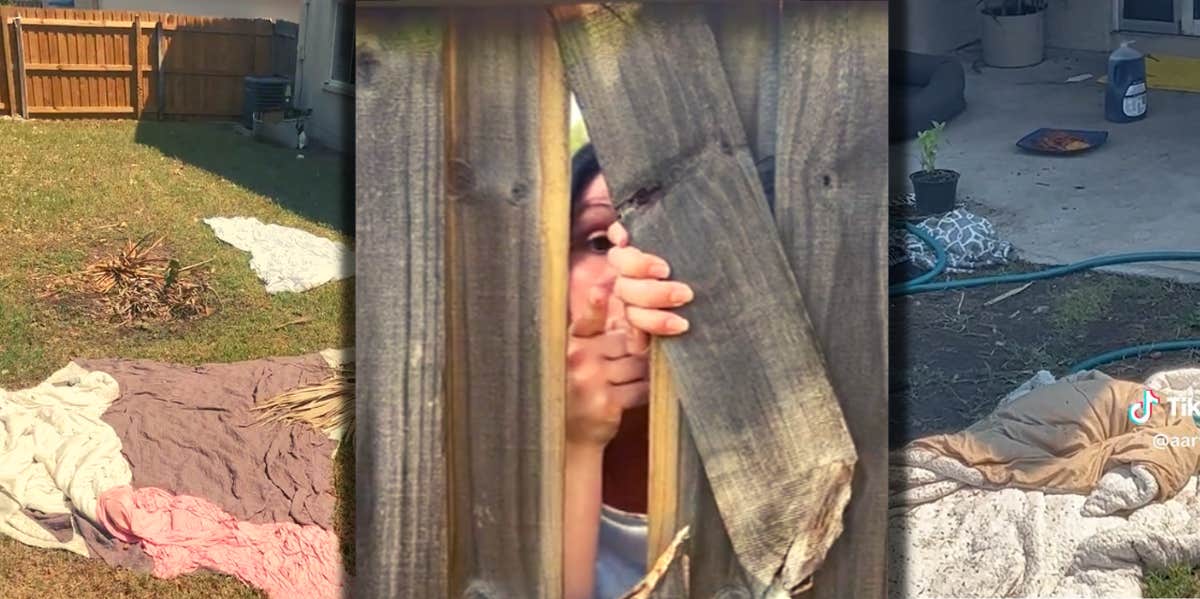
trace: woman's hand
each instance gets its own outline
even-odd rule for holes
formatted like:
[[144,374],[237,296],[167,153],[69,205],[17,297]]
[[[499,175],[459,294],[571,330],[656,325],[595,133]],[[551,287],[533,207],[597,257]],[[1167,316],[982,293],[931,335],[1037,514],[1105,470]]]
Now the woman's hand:
[[649,347],[649,335],[666,336],[679,335],[687,331],[690,325],[686,319],[669,311],[687,304],[694,298],[694,292],[689,286],[681,282],[664,280],[670,275],[670,268],[666,261],[659,257],[645,253],[630,245],[629,234],[620,222],[614,222],[607,231],[607,236],[614,247],[608,251],[608,261],[618,274],[612,291],[625,305],[625,316],[633,328],[632,348],[643,352]]
[[569,330],[567,359],[568,389],[567,422],[566,434],[568,443],[602,448],[616,435],[624,410],[645,404],[648,398],[648,363],[645,350],[632,347],[629,332],[624,329],[606,330],[608,294],[601,286],[591,289],[586,312],[573,321]]

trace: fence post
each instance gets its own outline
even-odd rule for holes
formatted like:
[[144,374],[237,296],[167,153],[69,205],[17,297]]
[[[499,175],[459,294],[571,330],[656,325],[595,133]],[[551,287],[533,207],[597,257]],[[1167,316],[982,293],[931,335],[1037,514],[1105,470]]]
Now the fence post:
[[140,48],[141,26],[140,15],[134,15],[131,34],[132,90],[132,94],[131,101],[134,112],[134,119],[140,119],[142,104],[140,96],[141,71]]
[[356,111],[377,117],[379,126],[356,129],[356,213],[357,293],[372,300],[356,305],[356,351],[359,373],[356,401],[356,481],[377,493],[356,495],[357,571],[372,573],[356,577],[352,596],[363,599],[411,599],[448,596],[448,487],[445,451],[443,372],[446,365],[444,302],[444,190],[442,18],[436,11],[407,10],[359,12],[355,30],[360,56]]
[[5,9],[0,9],[0,43],[2,43],[3,66],[5,73],[7,88],[7,105],[9,115],[17,115],[16,98],[17,98],[13,71],[15,59],[12,55],[13,49],[10,37],[8,19],[10,13]]
[[155,27],[155,49],[156,53],[155,68],[156,101],[157,105],[157,119],[162,120],[166,105],[165,98],[165,80],[163,70],[163,61],[164,57],[163,48],[164,35],[163,22],[165,15],[160,15]]
[[[477,9],[453,13],[447,52],[447,151],[448,155],[447,262],[447,378],[450,407],[452,597],[500,597],[557,599],[563,595],[562,546],[568,247],[569,243],[568,100],[550,24],[542,9]],[[506,242],[492,243],[498,233]]]
[[20,17],[18,16],[13,18],[13,34],[15,37],[15,64],[14,68],[17,72],[20,88],[20,113],[23,118],[28,118],[27,85],[27,80],[23,50],[23,39]]
[[829,3],[784,3],[779,23],[781,40],[777,135],[776,210],[778,229],[829,366],[830,377],[861,460],[853,478],[853,493],[845,513],[844,532],[828,554],[826,566],[814,574],[814,587],[803,599],[882,599],[887,596],[887,397],[887,270],[887,177],[888,9],[886,1]]

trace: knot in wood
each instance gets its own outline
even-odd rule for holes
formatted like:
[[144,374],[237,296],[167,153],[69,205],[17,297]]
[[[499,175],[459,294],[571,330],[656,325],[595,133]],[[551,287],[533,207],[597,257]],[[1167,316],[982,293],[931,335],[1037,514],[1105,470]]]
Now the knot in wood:
[[648,187],[638,189],[628,198],[619,202],[615,207],[619,218],[623,220],[634,211],[657,201],[662,197],[661,185],[655,184]]
[[530,196],[529,187],[525,182],[519,181],[513,184],[509,198],[509,202],[515,205],[521,205],[526,203]]

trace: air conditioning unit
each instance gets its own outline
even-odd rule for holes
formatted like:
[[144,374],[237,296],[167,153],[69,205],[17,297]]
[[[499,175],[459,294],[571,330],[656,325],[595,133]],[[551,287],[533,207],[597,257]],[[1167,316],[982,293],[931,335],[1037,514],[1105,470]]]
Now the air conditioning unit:
[[242,114],[242,125],[248,129],[252,129],[254,125],[255,115],[262,112],[283,110],[291,106],[292,83],[290,78],[282,77],[259,77],[247,76],[244,80],[244,94]]

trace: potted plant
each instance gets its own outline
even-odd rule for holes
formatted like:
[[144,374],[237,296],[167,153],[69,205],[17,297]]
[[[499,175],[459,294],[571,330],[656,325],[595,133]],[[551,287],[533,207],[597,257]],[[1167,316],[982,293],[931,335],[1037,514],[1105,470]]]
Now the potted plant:
[[1049,0],[978,0],[983,17],[982,32],[983,59],[987,65],[997,67],[1024,67],[1040,63],[1044,58],[1044,14]]
[[938,148],[942,141],[942,134],[945,123],[934,121],[931,128],[919,132],[918,143],[920,147],[922,169],[909,175],[914,191],[915,210],[919,216],[925,216],[944,213],[954,209],[957,193],[957,185],[960,175],[957,171],[936,168],[935,162]]

